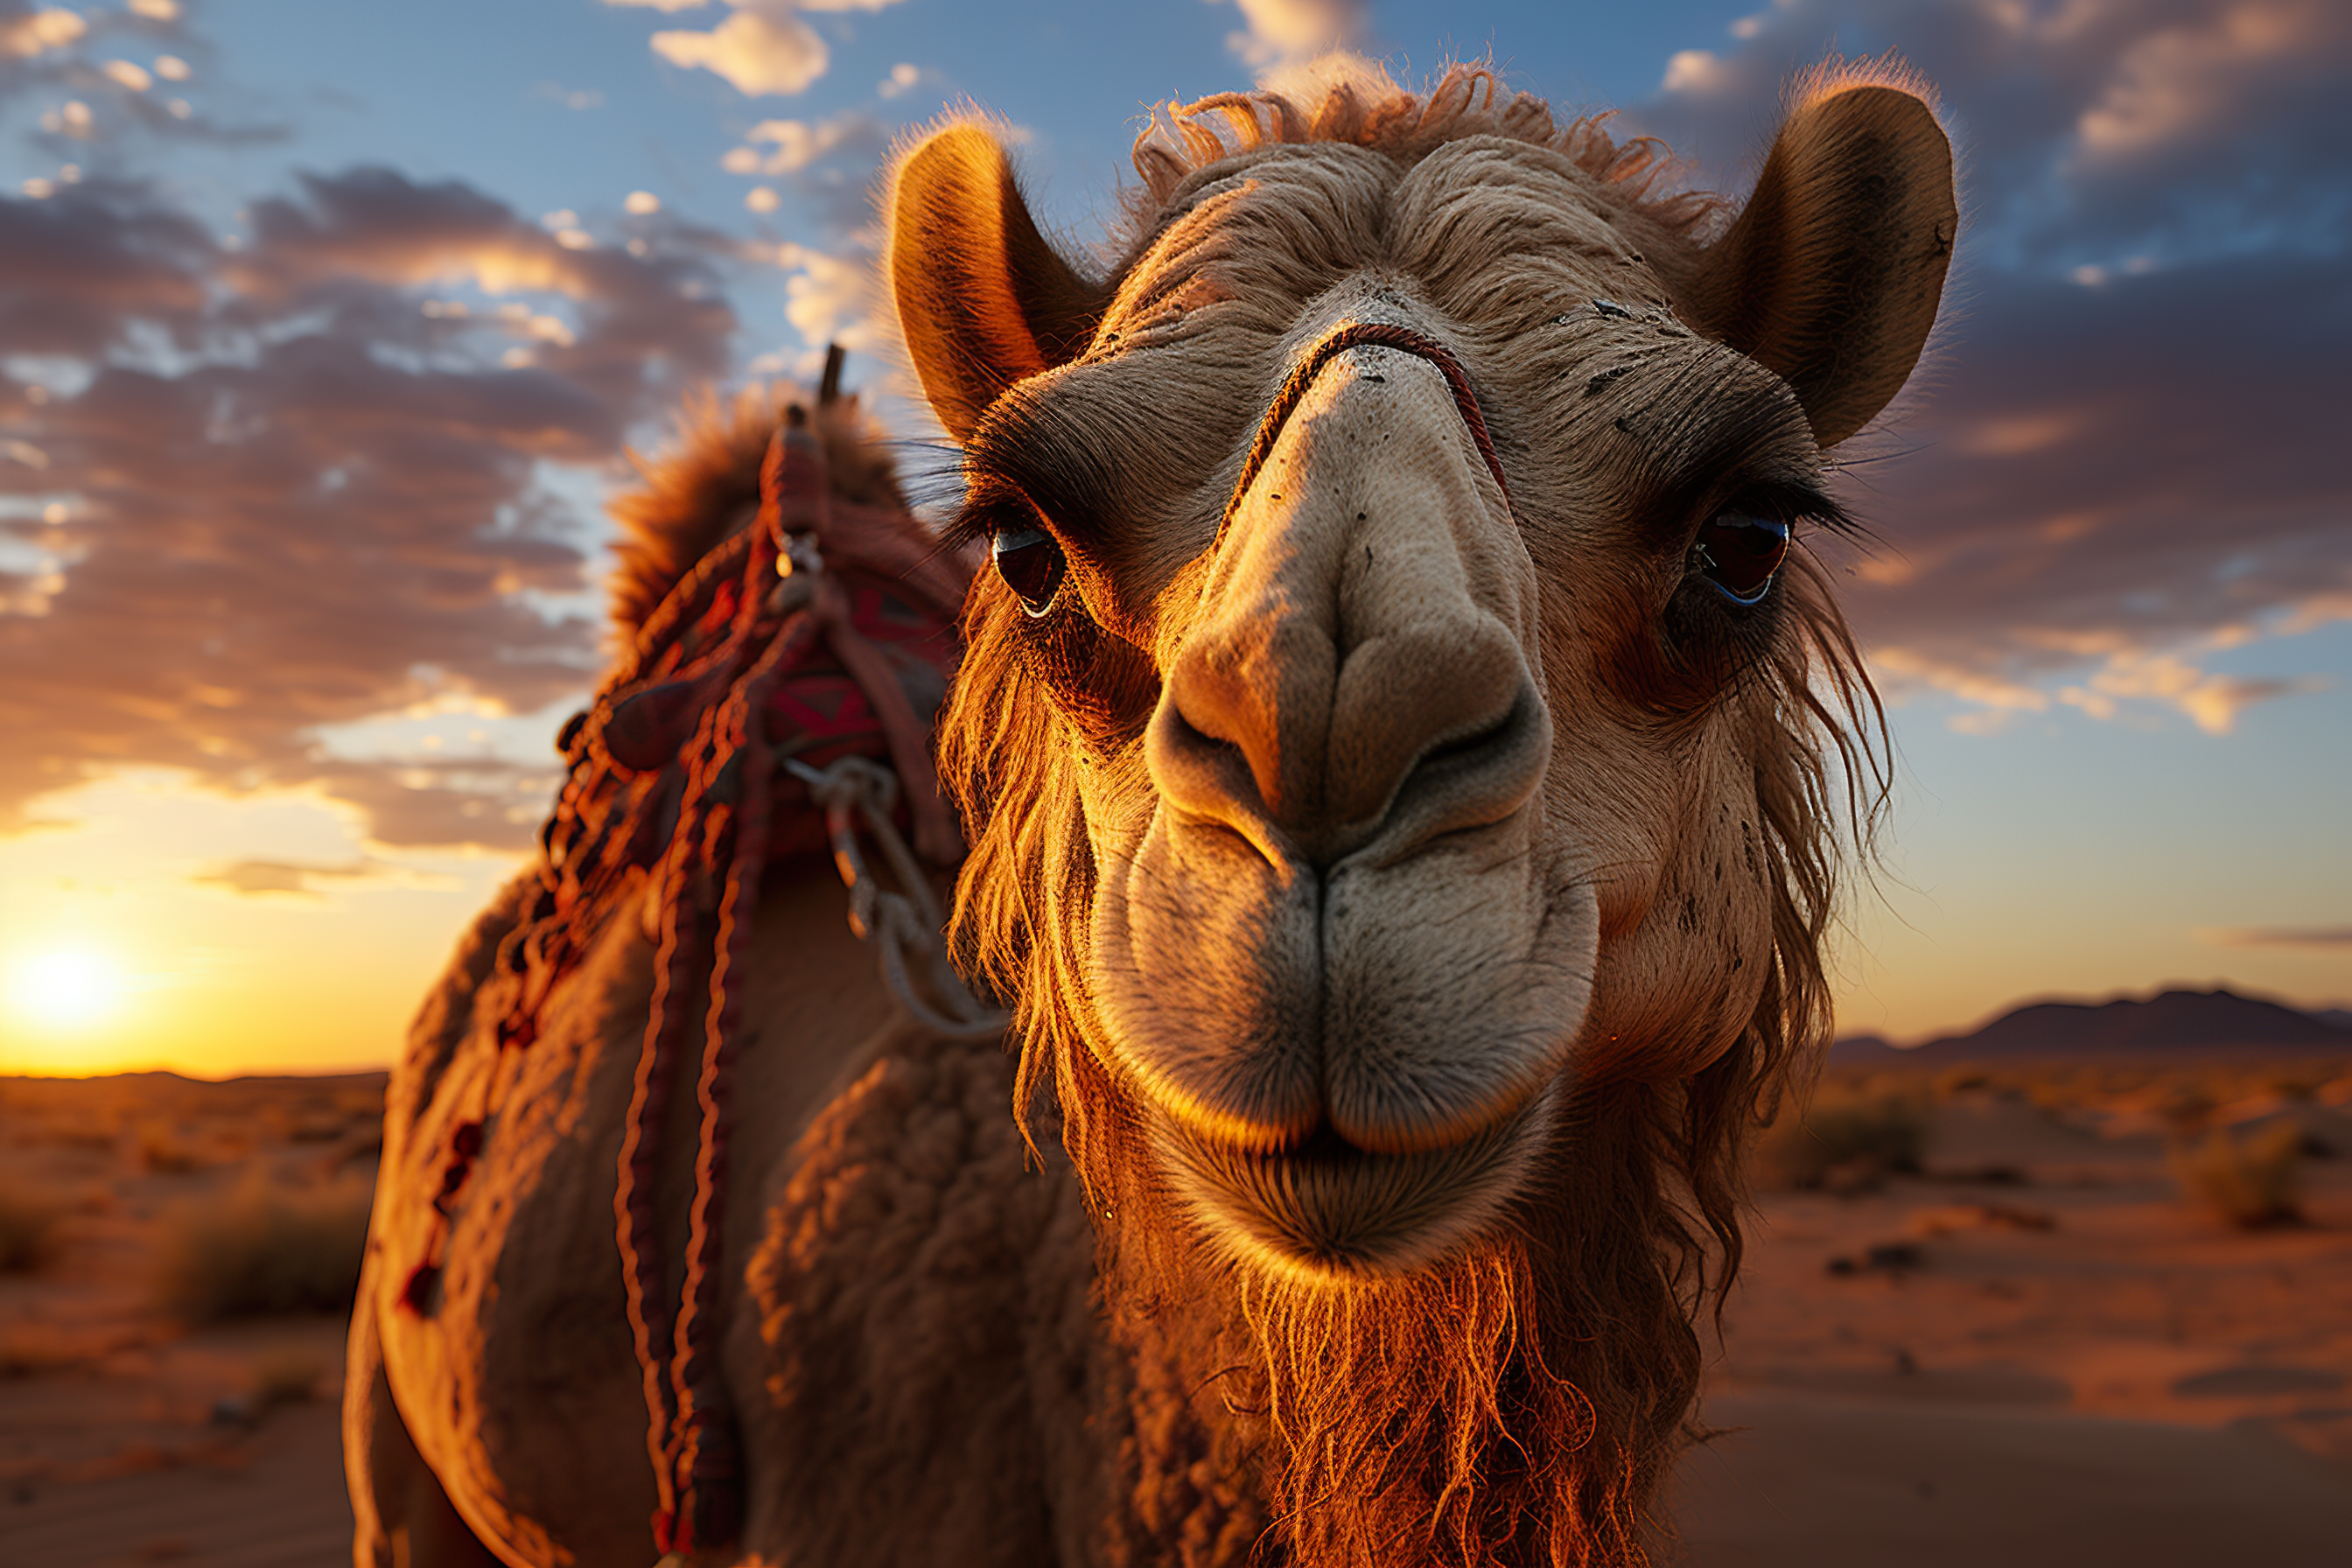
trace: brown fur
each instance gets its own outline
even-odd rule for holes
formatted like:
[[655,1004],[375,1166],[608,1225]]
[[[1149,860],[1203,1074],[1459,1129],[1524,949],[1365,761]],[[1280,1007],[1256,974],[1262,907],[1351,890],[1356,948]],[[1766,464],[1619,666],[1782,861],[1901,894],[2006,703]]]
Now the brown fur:
[[1142,185],[1131,205],[1139,226],[1148,230],[1192,174],[1238,155],[1271,147],[1327,142],[1365,147],[1409,166],[1446,142],[1475,135],[1495,136],[1558,152],[1581,169],[1612,201],[1675,232],[1689,232],[1711,219],[1723,204],[1707,193],[1686,191],[1652,192],[1672,163],[1666,147],[1652,137],[1635,137],[1621,143],[1606,132],[1606,114],[1559,121],[1550,105],[1534,94],[1505,90],[1490,68],[1461,64],[1446,69],[1424,94],[1408,91],[1361,62],[1337,56],[1264,91],[1218,94],[1187,104],[1163,103],[1137,140],[1132,159]]
[[855,394],[825,406],[782,384],[747,387],[728,400],[707,389],[689,395],[677,418],[676,440],[658,462],[633,455],[642,487],[615,496],[607,508],[622,531],[609,587],[610,614],[622,639],[630,638],[692,565],[723,539],[745,526],[759,506],[761,461],[789,403],[803,401],[824,450],[828,481],[836,497],[862,506],[905,510],[893,460],[877,427],[862,415]]
[[[1023,1102],[1051,1095],[1077,1168],[1104,1219],[1108,1278],[1125,1333],[1164,1337],[1178,1315],[1211,1314],[1223,1401],[1260,1422],[1280,1536],[1303,1562],[1639,1562],[1655,1531],[1649,1503],[1695,1397],[1701,1357],[1693,1321],[1727,1289],[1740,1265],[1743,1148],[1789,1086],[1809,1078],[1831,1024],[1821,949],[1834,902],[1838,806],[1861,828],[1877,798],[1876,700],[1822,576],[1800,554],[1787,570],[1780,625],[1762,649],[1733,650],[1737,671],[1660,660],[1644,641],[1621,657],[1633,701],[1664,724],[1718,735],[1752,784],[1769,912],[1769,966],[1743,1024],[1726,1045],[1661,1063],[1596,1048],[1537,1177],[1503,1226],[1423,1274],[1333,1290],[1264,1277],[1222,1255],[1150,1160],[1129,1089],[1102,1065],[1079,941],[1056,911],[1087,909],[1098,874],[1070,750],[1076,740],[1108,773],[1136,766],[1129,745],[1159,685],[1129,674],[1106,702],[1102,673],[1123,657],[1108,638],[1075,656],[1049,646],[1005,595],[975,594],[966,671],[942,724],[942,767],[976,832],[953,922],[961,950],[1018,1005]],[[1663,150],[1644,142],[1619,148],[1591,121],[1559,129],[1539,101],[1499,93],[1486,72],[1457,68],[1426,95],[1368,92],[1344,75],[1317,101],[1257,92],[1163,110],[1138,143],[1135,231],[1112,320],[1150,315],[1150,292],[1182,281],[1137,266],[1206,175],[1273,147],[1328,140],[1372,148],[1407,165],[1463,137],[1495,134],[1564,153],[1654,252],[1685,252],[1717,209],[1701,196],[1648,196]],[[1195,300],[1249,295],[1235,252],[1222,252],[1226,276]],[[1670,1047],[1680,1023],[1671,1016],[1641,1020],[1652,1048]],[[1049,439],[1075,427],[1043,416],[1025,427]],[[1124,611],[1150,587],[1104,595]]]
[[1584,1144],[1502,1232],[1424,1277],[1363,1291],[1319,1292],[1252,1283],[1204,1248],[1162,1181],[1133,1156],[1144,1141],[1121,1094],[1084,1041],[1066,946],[1038,938],[1032,912],[1060,898],[1083,906],[1096,873],[1059,750],[1052,701],[1025,665],[1008,604],[983,605],[942,735],[946,773],[979,832],[954,914],[957,940],[1004,994],[1019,999],[1021,1102],[1051,1105],[1108,1235],[1107,1277],[1127,1335],[1166,1336],[1171,1320],[1213,1310],[1213,1353],[1236,1369],[1217,1398],[1270,1420],[1280,1441],[1268,1481],[1301,1562],[1388,1563],[1418,1550],[1447,1563],[1643,1562],[1654,1489],[1680,1442],[1701,1371],[1696,1317],[1729,1290],[1742,1258],[1743,1152],[1790,1085],[1809,1081],[1830,1036],[1830,995],[1821,952],[1834,904],[1839,780],[1854,786],[1864,821],[1877,797],[1876,703],[1848,633],[1815,573],[1804,571],[1801,631],[1743,689],[1741,730],[1758,783],[1773,897],[1773,972],[1736,1045],[1685,1082],[1594,1081],[1563,1122]]
[[[967,605],[969,653],[940,723],[940,765],[971,839],[951,922],[961,958],[1015,1006],[1019,1056],[932,1038],[895,1014],[824,874],[772,876],[753,925],[728,1177],[722,1368],[744,1444],[745,1531],[718,1563],[1636,1564],[1657,1548],[1656,1486],[1690,1431],[1703,1317],[1740,1266],[1741,1152],[1762,1113],[1808,1074],[1829,1029],[1822,955],[1845,830],[1866,837],[1881,773],[1875,703],[1823,574],[1800,546],[1755,610],[1722,612],[1682,548],[1729,482],[1803,496],[1820,476],[1819,409],[1848,423],[1872,399],[1832,379],[1802,402],[1770,343],[1816,342],[1818,291],[1786,295],[1785,333],[1738,353],[1684,299],[1738,294],[1712,203],[1651,190],[1661,160],[1458,68],[1419,95],[1350,66],[1294,89],[1163,109],[1139,147],[1135,221],[1103,279],[1047,252],[995,143],[968,123],[908,153],[893,186],[893,271],[918,372],[969,464],[968,537],[1034,516],[1067,552],[1066,597],[1034,619],[986,572]],[[610,1221],[622,1118],[649,1005],[656,912],[618,899],[521,1053],[499,1047],[509,895],[451,969],[395,1074],[346,1411],[362,1564],[478,1562],[468,1531],[509,1563],[643,1563],[653,1488]],[[1283,962],[1254,957],[1264,866],[1368,888],[1366,994],[1401,974],[1371,1025],[1318,1024],[1319,1103],[1265,1068],[1297,1042],[1221,1007],[1285,1005]],[[614,597],[624,638],[697,556],[748,517],[777,394],[694,411],[685,444],[622,509],[634,536]],[[1201,1169],[1220,1161],[1285,1182],[1350,1135],[1333,1212],[1399,1218],[1323,1248],[1248,1234]],[[1502,474],[1489,473],[1428,354],[1351,347],[1306,380],[1296,416],[1260,428],[1301,354],[1344,321],[1419,331],[1468,375]],[[481,1156],[446,1208],[446,1269],[429,1313],[400,1307],[400,1280],[433,1247],[445,1149],[480,1118]],[[1826,155],[1791,153],[1794,232],[1828,233],[1857,182],[1835,137]],[[1223,842],[1165,805],[1178,790],[1258,848],[1188,879],[1151,867],[1153,846]],[[1890,100],[1868,105],[1900,179],[1935,184],[1933,121]],[[656,1199],[677,1237],[692,1188],[694,1096],[680,1076]],[[887,458],[845,413],[826,433],[835,483],[895,498]],[[1847,344],[1877,385],[1916,354],[1911,311]],[[1534,1011],[1513,1036],[1469,984],[1515,953]],[[1942,276],[1918,247],[1863,258],[1854,285],[1916,290]],[[1444,1162],[1490,1134],[1509,1151],[1500,1185],[1469,1191]],[[1369,700],[1310,671],[1328,605],[1331,670],[1372,659]],[[1155,951],[1113,950],[1116,917],[1176,931]],[[1447,824],[1443,854],[1401,837],[1418,810]],[[1533,793],[1462,817],[1505,774]],[[1171,1031],[1153,998],[1192,1008]]]

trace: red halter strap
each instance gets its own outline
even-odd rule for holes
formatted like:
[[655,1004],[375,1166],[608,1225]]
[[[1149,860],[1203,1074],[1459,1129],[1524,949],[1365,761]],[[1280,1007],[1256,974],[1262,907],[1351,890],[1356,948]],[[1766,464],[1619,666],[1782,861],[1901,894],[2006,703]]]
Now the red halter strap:
[[1425,359],[1444,374],[1461,416],[1507,505],[1510,492],[1475,391],[1456,357],[1443,343],[1414,328],[1394,323],[1359,321],[1343,324],[1317,342],[1298,362],[1262,418],[1256,435],[1222,517],[1217,538],[1220,544],[1246,495],[1297,406],[1322,369],[1338,354],[1360,346],[1386,347]]

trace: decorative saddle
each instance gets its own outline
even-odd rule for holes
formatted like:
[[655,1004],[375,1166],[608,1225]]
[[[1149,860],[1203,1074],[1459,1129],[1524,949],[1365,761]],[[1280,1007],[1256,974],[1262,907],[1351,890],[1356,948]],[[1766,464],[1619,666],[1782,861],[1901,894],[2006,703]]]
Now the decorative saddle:
[[[907,1009],[930,1028],[970,1037],[1000,1032],[1006,1019],[971,998],[947,966],[929,875],[961,859],[961,833],[940,793],[930,745],[931,723],[963,651],[956,623],[972,573],[901,508],[852,503],[834,493],[806,409],[793,404],[766,448],[757,516],[706,552],[667,593],[588,708],[565,725],[558,742],[571,771],[542,835],[537,881],[499,955],[507,982],[495,1027],[500,1050],[528,1047],[556,984],[577,965],[625,889],[647,874],[657,879],[661,924],[654,997],[624,1136],[615,1212],[630,1321],[644,1380],[659,1505],[652,1523],[658,1551],[682,1555],[731,1540],[741,1519],[736,1434],[714,1358],[731,1062],[740,1045],[737,1015],[752,910],[763,878],[826,847],[849,893],[851,927],[877,946],[885,980]],[[661,1237],[653,1196],[664,1110],[689,1037],[698,1037],[700,1125],[684,1286],[674,1301],[664,1288],[665,1262],[681,1238]],[[455,1129],[437,1198],[442,1235],[483,1145],[489,1107]],[[401,1300],[411,1311],[436,1310],[442,1237],[410,1275]],[[882,847],[890,886],[868,870],[860,833]],[[831,354],[818,405],[833,403],[841,363]]]

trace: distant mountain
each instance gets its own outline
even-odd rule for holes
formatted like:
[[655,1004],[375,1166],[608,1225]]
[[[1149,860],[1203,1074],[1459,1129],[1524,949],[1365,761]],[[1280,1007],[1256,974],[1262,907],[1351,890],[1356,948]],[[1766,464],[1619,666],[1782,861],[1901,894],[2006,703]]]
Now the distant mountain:
[[1897,1048],[1875,1036],[1842,1039],[1832,1047],[1832,1059],[1842,1065],[1967,1062],[2089,1057],[2124,1058],[2209,1054],[2250,1055],[2352,1054],[2352,1010],[2334,1009],[2316,1015],[2221,989],[2208,991],[2170,990],[2145,1000],[2124,997],[2100,1004],[2042,1002],[2018,1007],[1969,1034],[1939,1037],[1910,1049]]

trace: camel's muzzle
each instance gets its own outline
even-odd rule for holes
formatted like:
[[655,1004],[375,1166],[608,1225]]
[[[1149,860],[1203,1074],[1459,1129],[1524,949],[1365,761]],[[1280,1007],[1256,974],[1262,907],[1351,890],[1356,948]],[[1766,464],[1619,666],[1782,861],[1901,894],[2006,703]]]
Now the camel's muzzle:
[[[1323,336],[1301,359],[1261,424],[1212,557],[1200,616],[1170,661],[1145,747],[1159,805],[1131,861],[1107,868],[1095,908],[1097,981],[1121,1068],[1193,1150],[1179,1162],[1221,1176],[1204,1188],[1291,1194],[1256,1215],[1276,1234],[1311,1209],[1317,1234],[1391,1226],[1363,1205],[1436,1214],[1444,1188],[1486,1185],[1529,1106],[1559,1072],[1586,1002],[1593,936],[1585,901],[1557,910],[1541,797],[1553,731],[1540,684],[1537,580],[1509,510],[1506,481],[1465,373],[1443,345],[1409,327],[1354,321]],[[1430,1171],[1411,1178],[1380,1162],[1426,1157]],[[1292,1163],[1273,1173],[1232,1165],[1263,1156]]]

